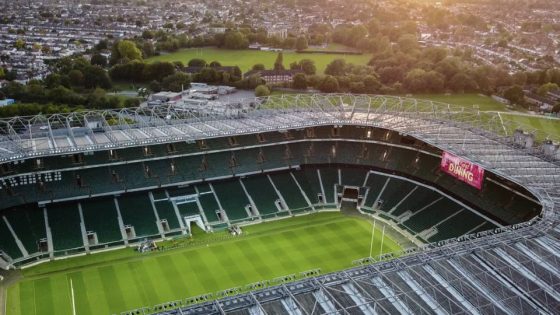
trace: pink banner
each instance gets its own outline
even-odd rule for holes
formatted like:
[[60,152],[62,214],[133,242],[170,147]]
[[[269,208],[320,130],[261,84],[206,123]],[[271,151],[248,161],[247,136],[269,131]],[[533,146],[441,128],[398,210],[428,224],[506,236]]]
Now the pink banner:
[[474,164],[469,161],[444,151],[442,157],[440,166],[441,170],[458,179],[480,190],[482,188],[482,184],[484,176],[484,169],[478,165]]

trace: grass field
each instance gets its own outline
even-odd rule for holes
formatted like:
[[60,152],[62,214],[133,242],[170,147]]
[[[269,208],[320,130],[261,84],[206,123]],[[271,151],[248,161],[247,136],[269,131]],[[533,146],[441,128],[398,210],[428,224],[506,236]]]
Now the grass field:
[[518,115],[511,113],[502,113],[502,118],[513,121],[526,127],[527,132],[531,128],[538,130],[547,135],[550,135],[553,139],[560,140],[560,119],[538,117],[536,116],[522,115]]
[[[201,48],[199,49],[185,49],[175,52],[146,59],[147,62],[162,61],[181,61],[186,64],[190,60],[194,58],[201,58],[208,62],[218,61],[225,66],[239,66],[243,73],[249,70],[256,64],[261,63],[268,69],[272,69],[278,53],[274,52],[251,50],[229,50],[214,48]],[[371,58],[371,54],[355,55],[321,54],[298,53],[286,50],[283,54],[284,65],[287,69],[291,63],[303,59],[310,59],[314,61],[317,69],[317,73],[323,73],[326,65],[336,59],[345,59],[347,62],[357,64],[367,64]]]
[[[369,255],[371,236],[371,223],[365,220],[344,216],[337,212],[316,214],[245,227],[244,236],[218,241],[211,240],[218,236],[226,236],[225,231],[220,235],[200,236],[200,242],[184,248],[144,255],[134,253],[132,249],[127,249],[52,262],[23,270],[23,279],[8,289],[8,303],[7,310],[9,315],[56,314],[72,314],[70,282],[73,284],[77,314],[109,314],[226,289],[303,271],[319,268],[325,273],[350,267],[352,261]],[[394,252],[401,248],[392,240],[385,238],[382,252]],[[380,231],[376,231],[373,249],[374,256],[380,252]]]
[[478,109],[482,111],[507,111],[506,105],[502,103],[496,101],[489,96],[473,93],[467,93],[463,94],[415,94],[409,97],[414,98],[423,99],[456,105],[464,107],[470,109]]

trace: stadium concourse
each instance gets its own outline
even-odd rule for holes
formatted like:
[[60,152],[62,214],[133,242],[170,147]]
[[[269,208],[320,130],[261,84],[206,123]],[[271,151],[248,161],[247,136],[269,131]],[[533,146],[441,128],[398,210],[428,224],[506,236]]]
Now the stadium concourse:
[[[195,112],[171,106],[15,118],[0,121],[0,200],[0,267],[13,268],[78,253],[89,253],[115,246],[131,245],[147,238],[157,239],[189,234],[191,224],[199,224],[206,232],[225,229],[233,225],[312,212],[340,206],[388,221],[405,235],[427,245],[409,249],[394,259],[393,254],[360,261],[355,268],[230,296],[227,291],[131,311],[130,315],[157,311],[166,314],[320,314],[327,313],[358,314],[396,313],[407,314],[520,314],[560,312],[560,230],[557,226],[560,201],[560,152],[552,139],[503,120],[499,115],[476,112],[439,103],[396,97],[340,95],[288,95],[227,103],[220,111]],[[465,159],[486,171],[480,190],[441,171],[440,167],[443,152]]]

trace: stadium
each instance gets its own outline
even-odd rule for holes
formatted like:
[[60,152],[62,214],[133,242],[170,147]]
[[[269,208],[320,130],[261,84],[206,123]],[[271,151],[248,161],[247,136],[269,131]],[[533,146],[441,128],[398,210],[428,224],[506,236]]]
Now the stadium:
[[[3,301],[6,314],[468,314],[556,314],[560,312],[560,231],[557,212],[560,206],[560,152],[554,139],[511,123],[494,114],[429,101],[387,96],[341,95],[284,95],[238,101],[202,111],[166,105],[117,110],[87,111],[47,116],[17,117],[0,121],[0,266],[9,285]],[[153,253],[133,253],[131,248],[148,249],[158,247]]]

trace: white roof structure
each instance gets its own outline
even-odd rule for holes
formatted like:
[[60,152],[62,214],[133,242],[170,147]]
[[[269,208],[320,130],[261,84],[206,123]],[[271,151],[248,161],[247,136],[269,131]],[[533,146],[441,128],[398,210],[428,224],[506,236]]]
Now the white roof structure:
[[[560,208],[560,162],[556,138],[506,120],[500,115],[430,101],[386,96],[326,95],[286,95],[244,100],[227,105],[222,114],[203,114],[170,106],[131,109],[82,112],[47,116],[19,117],[0,120],[0,161],[6,162],[35,157],[171,142],[327,125],[356,125],[380,127],[397,131],[468,159],[495,173],[521,185],[534,194],[543,206],[543,214],[527,222],[426,246],[395,259],[392,255],[377,257],[372,261],[356,261],[357,267],[348,270],[289,283],[280,280],[259,290],[241,294],[236,290],[198,297],[182,302],[183,308],[161,314],[223,314],[233,312],[241,314],[320,314],[327,313],[350,314],[505,314],[560,313],[560,232],[558,212]],[[535,140],[549,140],[538,146],[534,144]]]

